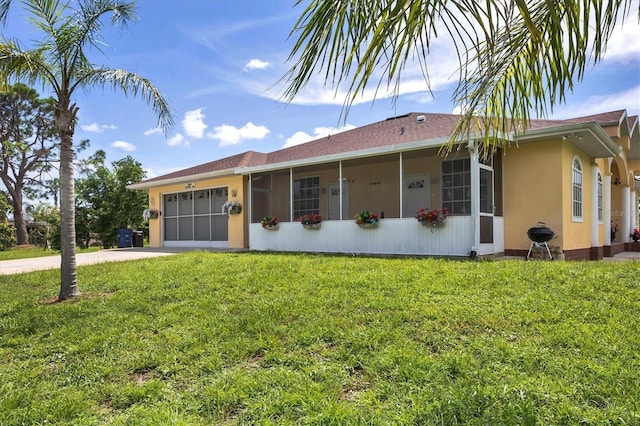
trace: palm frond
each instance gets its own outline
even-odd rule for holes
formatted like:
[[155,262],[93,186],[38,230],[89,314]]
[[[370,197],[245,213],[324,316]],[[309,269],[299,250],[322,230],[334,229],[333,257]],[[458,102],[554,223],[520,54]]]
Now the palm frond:
[[[474,0],[402,0],[390,1],[364,0],[314,0],[305,8],[290,35],[297,36],[289,58],[294,64],[280,81],[286,83],[283,99],[290,102],[316,74],[322,75],[326,83],[336,86],[343,84],[348,88],[345,111],[369,85],[386,83],[397,97],[403,69],[411,61],[418,60],[425,78],[425,89],[430,89],[428,68],[430,47],[440,28],[444,29],[454,44],[459,63],[460,80],[452,99],[467,108],[452,140],[480,136],[485,146],[496,146],[505,143],[499,135],[523,131],[532,115],[544,117],[582,80],[586,67],[601,60],[614,27],[632,12],[632,0],[557,0],[488,0],[481,2]],[[377,83],[371,80],[381,75]]]
[[130,95],[134,97],[140,96],[146,103],[150,105],[158,118],[158,126],[162,128],[167,135],[174,126],[174,121],[169,102],[165,97],[149,80],[134,73],[119,69],[111,69],[101,68],[91,70],[84,76],[79,79],[76,85],[109,87],[115,90],[122,91],[126,96]]
[[0,0],[0,23],[4,24],[6,21],[11,3],[11,0]]
[[54,71],[55,67],[47,60],[46,51],[40,48],[28,50],[23,50],[18,40],[2,39],[0,42],[0,75],[5,76],[7,78],[11,77],[19,82],[24,82],[33,87],[38,83],[44,83],[52,85],[55,90],[59,88],[57,85]]

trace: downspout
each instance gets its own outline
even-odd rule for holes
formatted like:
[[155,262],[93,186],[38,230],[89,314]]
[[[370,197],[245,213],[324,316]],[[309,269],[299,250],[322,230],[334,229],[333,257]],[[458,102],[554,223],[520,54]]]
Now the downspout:
[[479,254],[480,242],[480,196],[479,192],[480,184],[480,168],[478,148],[476,141],[470,141],[467,147],[470,154],[470,177],[471,199],[472,241],[472,245],[469,250],[469,255],[473,258]]

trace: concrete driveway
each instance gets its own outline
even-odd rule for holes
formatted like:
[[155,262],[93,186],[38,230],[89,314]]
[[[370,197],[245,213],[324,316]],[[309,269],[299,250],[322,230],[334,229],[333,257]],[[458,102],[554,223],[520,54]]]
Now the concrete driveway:
[[[101,250],[96,252],[76,254],[76,262],[78,266],[92,264],[108,262],[116,262],[173,255],[181,251],[179,250],[170,250],[146,248],[122,248],[118,249]],[[7,275],[40,270],[59,269],[61,262],[61,255],[34,258],[0,261],[0,275]]]

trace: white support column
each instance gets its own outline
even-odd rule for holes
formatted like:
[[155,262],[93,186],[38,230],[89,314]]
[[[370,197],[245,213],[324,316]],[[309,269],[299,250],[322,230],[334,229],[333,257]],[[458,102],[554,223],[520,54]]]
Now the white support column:
[[294,199],[293,201],[294,195],[294,183],[293,168],[290,168],[289,178],[290,180],[290,215],[289,219],[292,223],[293,222],[298,218],[293,218],[294,212]]
[[253,220],[253,207],[252,209],[253,198],[252,185],[253,187],[252,180],[252,174],[248,174],[248,195],[247,200],[248,202],[246,208],[249,208],[247,217],[248,215],[249,221],[248,219],[249,224],[251,224]]
[[343,172],[342,161],[339,161],[339,220],[342,221],[343,219]]
[[638,207],[637,192],[633,189],[630,193],[630,230],[629,235],[633,229],[637,228],[638,224]]
[[467,145],[470,155],[470,176],[471,198],[471,212],[473,236],[473,246],[469,249],[479,254],[480,244],[480,179],[479,156],[477,145],[477,142],[473,141]]
[[403,171],[403,154],[401,151],[399,154],[399,192],[400,195],[399,200],[399,204],[400,218],[404,218],[403,205],[404,188]]
[[631,201],[631,194],[629,186],[622,186],[622,199],[623,209],[622,207],[623,216],[621,219],[621,223],[622,227],[621,232],[622,237],[620,239],[621,242],[630,242],[630,235],[631,231],[630,226],[631,221],[629,215],[630,217]]
[[604,235],[604,246],[610,246],[611,244],[610,228],[611,220],[611,174],[607,174],[603,176],[603,187],[604,195],[603,193],[604,202],[603,211]]
[[591,188],[592,186],[591,195],[591,247],[596,247],[600,246],[599,242],[598,221],[598,175],[599,169],[596,164],[591,164]]

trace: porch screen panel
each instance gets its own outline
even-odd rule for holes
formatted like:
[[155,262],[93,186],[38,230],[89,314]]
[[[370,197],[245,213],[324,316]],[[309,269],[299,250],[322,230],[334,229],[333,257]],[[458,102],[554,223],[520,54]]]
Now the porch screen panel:
[[178,217],[178,241],[190,241],[194,240],[194,234],[193,230],[194,222],[192,215],[188,217]]
[[194,219],[195,235],[194,240],[201,241],[208,241],[211,239],[210,222],[209,215],[205,215],[201,216],[196,216]]
[[210,190],[212,194],[211,205],[211,214],[222,214],[222,207],[227,200],[228,194],[228,190],[225,186],[225,188],[218,188]]
[[212,215],[211,218],[212,240],[215,241],[224,241],[228,239],[228,219],[226,215]]
[[253,223],[260,222],[262,218],[270,214],[270,195],[267,191],[260,189],[254,189],[252,192],[252,216],[251,220]]
[[178,215],[182,216],[185,215],[189,215],[193,214],[193,192],[186,192],[178,194]]
[[447,209],[451,215],[471,215],[471,189],[470,158],[464,159],[447,160],[442,162],[442,207]]
[[178,210],[178,194],[165,194],[164,197],[164,216],[167,217],[177,216]]
[[195,191],[195,202],[194,200],[195,213],[196,215],[201,214],[210,214],[210,191],[208,190]]
[[480,212],[492,214],[493,212],[493,173],[489,170],[484,169],[480,169]]
[[480,243],[494,243],[493,234],[493,230],[494,222],[492,216],[480,216]]
[[165,194],[163,197],[164,210],[163,214],[164,226],[164,239],[168,241],[178,241],[178,222],[177,218],[178,210],[178,194]]
[[164,230],[165,240],[170,241],[178,241],[178,227],[177,218],[166,218],[165,216],[164,223]]

